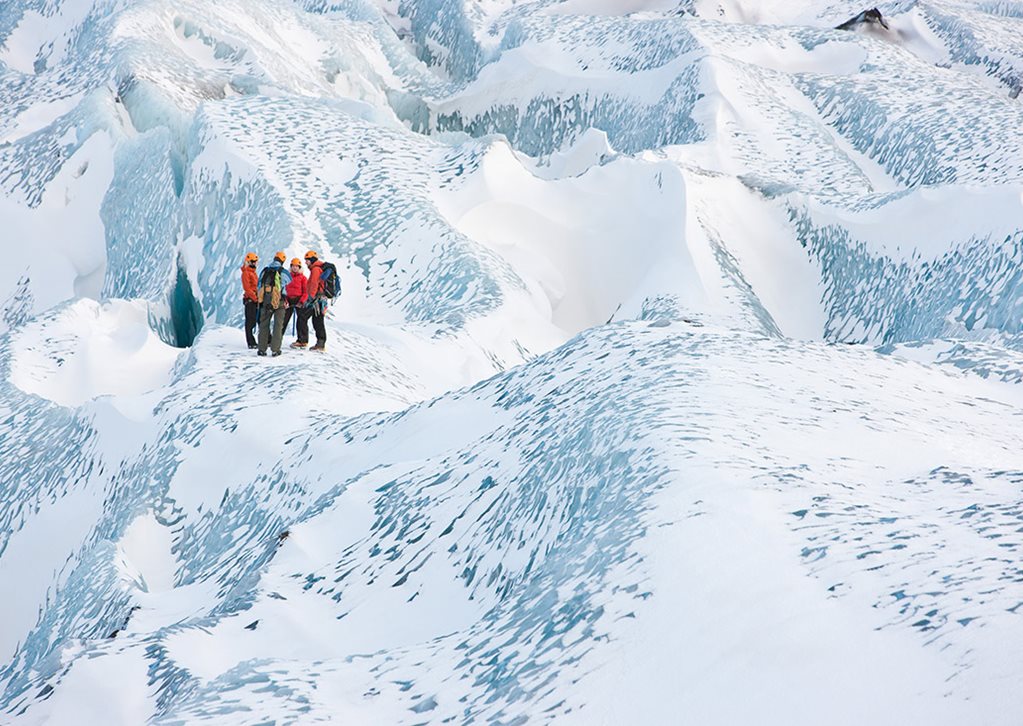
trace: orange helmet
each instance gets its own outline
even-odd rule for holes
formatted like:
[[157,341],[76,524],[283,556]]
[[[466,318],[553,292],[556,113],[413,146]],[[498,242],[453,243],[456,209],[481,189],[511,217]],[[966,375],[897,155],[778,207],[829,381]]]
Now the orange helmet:
[[274,259],[283,264],[287,258],[283,251],[279,251],[274,254]]
[[315,251],[309,250],[305,255],[305,260],[314,260],[318,259],[318,255]]
[[301,266],[302,262],[302,260],[296,257],[291,260],[290,265],[291,266]]
[[258,262],[259,258],[257,254],[253,252],[247,252],[244,258],[244,262],[247,263],[254,262]]

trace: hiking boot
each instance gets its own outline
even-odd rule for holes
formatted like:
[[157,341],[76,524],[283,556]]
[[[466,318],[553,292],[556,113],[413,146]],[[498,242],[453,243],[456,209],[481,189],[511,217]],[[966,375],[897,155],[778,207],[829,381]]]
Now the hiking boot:
[[305,343],[296,341],[291,344],[290,343],[290,347],[296,349],[304,349],[308,347],[308,343]]
[[273,351],[272,353],[272,357],[277,357],[281,355],[282,353],[282,351],[278,351],[280,350],[276,351]]
[[308,349],[311,351],[320,352],[325,352],[325,344],[317,344]]
[[250,345],[248,345],[248,349],[253,350],[258,349],[258,345],[254,344]]
[[267,354],[265,350],[258,350],[257,353],[258,356],[265,357],[267,356]]

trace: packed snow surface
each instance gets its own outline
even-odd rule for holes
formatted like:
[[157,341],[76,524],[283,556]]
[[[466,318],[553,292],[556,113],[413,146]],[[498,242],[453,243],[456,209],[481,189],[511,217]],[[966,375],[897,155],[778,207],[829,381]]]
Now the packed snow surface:
[[[0,531],[0,722],[14,724],[517,723],[640,724],[1021,724],[1023,716],[1023,2],[897,0],[872,6],[810,0],[15,0],[0,4]],[[311,248],[337,264],[344,292],[329,313],[327,351],[258,358],[244,346],[239,265],[246,251],[300,257]]]

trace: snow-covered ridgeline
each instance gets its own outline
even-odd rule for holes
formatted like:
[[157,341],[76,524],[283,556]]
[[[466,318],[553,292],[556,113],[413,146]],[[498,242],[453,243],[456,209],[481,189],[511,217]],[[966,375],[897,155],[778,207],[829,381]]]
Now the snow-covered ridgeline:
[[[882,4],[888,28],[832,29],[864,8],[848,2],[361,2],[105,2],[11,3],[0,10],[0,218],[5,228],[0,355],[0,587],[18,594],[0,603],[0,714],[24,722],[252,722],[326,719],[383,722],[566,720],[744,722],[772,712],[807,722],[1015,723],[1019,703],[1020,545],[1021,216],[1017,3],[903,2]],[[242,349],[237,263],[247,249],[296,255],[316,247],[341,264],[345,293],[330,322],[330,355],[314,360],[296,353],[262,366]]]

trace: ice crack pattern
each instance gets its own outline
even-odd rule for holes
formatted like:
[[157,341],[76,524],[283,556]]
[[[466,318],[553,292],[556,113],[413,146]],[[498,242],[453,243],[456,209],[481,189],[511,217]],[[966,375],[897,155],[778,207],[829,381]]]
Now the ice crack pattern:
[[[0,721],[21,724],[559,723],[1018,724],[1023,718],[1023,275],[1023,154],[1020,150],[1023,3],[967,0],[881,3],[875,23],[854,2],[484,0],[19,0],[0,6],[0,208],[5,256],[0,291]],[[314,248],[340,269],[343,294],[328,318],[328,351],[259,359],[244,346],[239,266],[248,250],[267,261],[278,248],[294,258]]]

